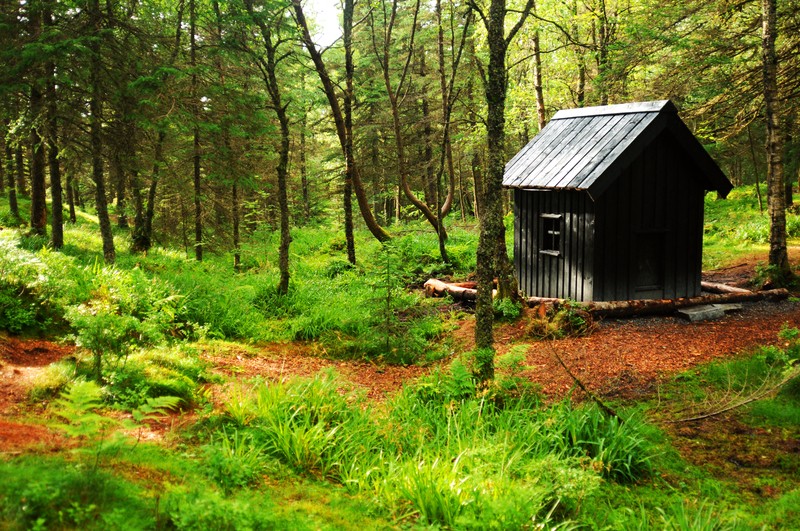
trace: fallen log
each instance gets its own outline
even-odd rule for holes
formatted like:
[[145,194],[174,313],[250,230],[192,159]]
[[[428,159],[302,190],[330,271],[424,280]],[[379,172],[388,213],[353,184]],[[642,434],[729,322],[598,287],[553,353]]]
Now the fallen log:
[[[424,286],[426,297],[441,297],[449,294],[455,301],[475,301],[477,297],[477,283],[473,282],[455,283],[447,283],[437,279],[432,278],[425,282]],[[497,291],[493,290],[493,298]]]
[[437,279],[430,279],[424,283],[425,292],[427,297],[439,297],[449,295],[455,300],[460,301],[474,301],[478,295],[476,289],[446,283]]
[[[776,301],[785,299],[789,297],[789,293],[785,288],[756,292],[744,292],[716,294],[687,298],[619,301],[600,301],[584,303],[582,305],[585,310],[597,316],[618,317],[628,317],[674,313],[677,309],[706,304],[717,304],[767,300]],[[551,299],[527,298],[527,304],[532,307],[539,305],[543,302],[558,305],[566,301],[555,302]]]
[[[618,317],[628,317],[674,313],[677,309],[706,304],[716,304],[733,303],[766,300],[776,301],[785,299],[789,297],[789,292],[785,289],[778,289],[753,292],[739,288],[731,288],[737,291],[687,298],[616,301],[600,301],[581,303],[582,307],[587,311],[597,316]],[[477,290],[471,287],[463,287],[474,283],[458,283],[450,284],[437,279],[430,279],[424,283],[425,292],[427,297],[438,297],[449,295],[456,301],[475,301],[477,294]],[[568,302],[564,299],[535,297],[530,297],[524,300],[530,308],[537,307],[541,308],[559,305]]]
[[753,293],[752,291],[746,289],[719,283],[703,281],[701,283],[701,289],[707,292],[716,294],[729,293]]

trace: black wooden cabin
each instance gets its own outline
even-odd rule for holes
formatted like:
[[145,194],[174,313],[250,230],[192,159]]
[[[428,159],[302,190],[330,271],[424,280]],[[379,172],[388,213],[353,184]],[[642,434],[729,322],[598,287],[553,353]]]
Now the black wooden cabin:
[[506,165],[503,184],[514,190],[515,235],[514,240],[514,260],[521,291],[528,296],[567,298],[579,301],[625,300],[688,297],[700,295],[701,264],[705,192],[714,190],[724,198],[733,186],[678,116],[676,107],[669,100],[558,111],[546,127]]

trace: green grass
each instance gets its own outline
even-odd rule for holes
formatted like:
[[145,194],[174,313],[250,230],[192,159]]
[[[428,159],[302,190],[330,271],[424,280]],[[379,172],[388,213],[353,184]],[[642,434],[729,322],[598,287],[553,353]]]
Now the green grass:
[[[756,194],[752,186],[735,188],[725,200],[718,200],[714,194],[707,194],[705,200],[705,218],[703,260],[703,269],[713,269],[734,264],[743,257],[758,253],[766,257],[769,240],[769,219],[766,209],[766,189],[762,184],[762,195],[765,199],[764,212],[759,210]],[[788,245],[800,245],[800,215],[793,210],[786,213]],[[800,200],[795,196],[795,205]]]
[[[292,229],[291,286],[288,295],[277,295],[277,233],[260,228],[242,244],[243,268],[234,272],[230,255],[209,253],[202,264],[175,250],[155,248],[146,256],[129,254],[126,232],[117,230],[118,260],[115,266],[103,266],[95,218],[83,214],[75,226],[67,226],[64,252],[49,251],[45,239],[28,237],[8,225],[4,199],[0,204],[0,287],[0,327],[13,333],[56,334],[84,346],[76,355],[44,370],[31,398],[51,403],[49,423],[69,409],[56,399],[70,384],[92,378],[93,353],[103,356],[101,399],[86,406],[84,427],[113,425],[124,413],[107,409],[136,410],[158,397],[173,396],[195,411],[196,420],[158,445],[129,441],[99,455],[100,439],[76,436],[77,451],[37,455],[0,455],[0,528],[352,529],[404,528],[471,529],[587,528],[594,529],[779,529],[800,527],[797,455],[779,451],[800,433],[800,382],[792,382],[775,395],[736,410],[726,424],[710,430],[719,446],[704,454],[702,438],[689,448],[664,421],[728,397],[750,393],[797,353],[793,348],[764,348],[680,374],[661,389],[659,402],[614,405],[624,420],[610,418],[592,404],[545,403],[523,376],[524,344],[497,358],[498,377],[488,388],[477,390],[472,374],[474,359],[461,354],[382,403],[371,402],[332,372],[283,382],[259,380],[233,382],[221,398],[205,387],[222,380],[212,375],[199,353],[253,352],[259,342],[303,340],[313,342],[331,356],[395,363],[424,363],[451,354],[446,333],[453,320],[440,301],[424,300],[415,289],[430,276],[465,276],[475,268],[475,226],[449,225],[451,264],[441,263],[434,234],[423,224],[395,226],[393,243],[382,247],[367,232],[357,232],[358,265],[345,262],[342,232],[329,225]],[[751,189],[736,189],[728,201],[706,200],[705,266],[733,264],[741,255],[763,250],[765,217],[758,213]],[[721,456],[741,440],[725,426],[741,427],[770,459],[771,469],[754,468],[739,476],[725,472],[731,464]],[[800,222],[789,214],[789,235],[800,238]]]

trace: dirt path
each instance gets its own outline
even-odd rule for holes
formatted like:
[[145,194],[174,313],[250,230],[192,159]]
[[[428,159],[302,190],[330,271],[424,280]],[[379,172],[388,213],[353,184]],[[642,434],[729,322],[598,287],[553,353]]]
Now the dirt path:
[[55,451],[61,448],[65,443],[64,438],[43,426],[20,420],[19,415],[41,408],[29,403],[27,395],[36,378],[50,364],[74,353],[74,347],[67,347],[47,341],[29,339],[21,340],[17,338],[0,336],[0,453],[15,453],[32,446],[39,446],[46,450]]
[[362,388],[370,399],[379,400],[402,388],[404,383],[411,381],[428,372],[429,368],[417,366],[385,366],[365,361],[349,360],[335,360],[319,357],[313,345],[301,342],[273,343],[263,347],[255,354],[245,351],[212,355],[206,354],[202,357],[215,366],[217,372],[228,377],[250,378],[258,376],[277,381],[284,381],[294,376],[310,377],[323,370],[332,369],[339,375],[356,386]]
[[[567,365],[589,388],[606,397],[635,399],[652,393],[660,379],[707,361],[731,356],[759,345],[776,343],[778,332],[784,324],[800,328],[800,303],[785,301],[779,303],[762,302],[746,304],[742,311],[715,321],[692,323],[673,317],[645,318],[625,320],[612,319],[602,322],[591,336],[547,342],[535,341],[525,337],[526,320],[498,327],[495,335],[499,353],[503,354],[512,344],[529,343],[526,377],[540,385],[547,396],[553,398],[562,396],[573,388],[573,382],[558,363],[553,352],[558,351]],[[364,361],[331,360],[318,355],[318,346],[308,343],[292,342],[269,344],[257,350],[228,350],[222,353],[210,351],[201,355],[213,366],[215,371],[229,379],[259,377],[280,381],[295,376],[311,376],[328,367],[364,391],[370,399],[381,400],[433,369],[429,367],[384,366]],[[0,451],[13,451],[33,443],[42,443],[46,447],[59,446],[60,438],[39,425],[21,419],[35,415],[42,406],[29,403],[27,394],[35,378],[50,363],[74,353],[74,348],[39,340],[24,340],[0,335]],[[752,277],[754,261],[705,275],[712,280],[741,284],[743,279]],[[473,346],[474,321],[467,318],[453,334],[457,353],[467,351]]]
[[544,393],[552,397],[561,396],[573,387],[573,382],[560,365],[553,353],[554,348],[573,373],[591,389],[607,397],[638,398],[653,392],[658,379],[677,373],[704,362],[732,356],[760,345],[778,343],[777,334],[784,325],[800,327],[800,304],[791,302],[772,303],[762,302],[746,305],[741,312],[713,321],[693,323],[674,317],[605,321],[590,337],[533,343],[528,352],[529,377],[542,385]]

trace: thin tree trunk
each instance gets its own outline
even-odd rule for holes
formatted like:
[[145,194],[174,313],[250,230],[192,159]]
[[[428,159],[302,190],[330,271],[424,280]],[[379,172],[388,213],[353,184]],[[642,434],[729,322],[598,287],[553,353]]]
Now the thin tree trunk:
[[762,0],[762,43],[764,98],[765,103],[768,200],[768,209],[770,217],[770,238],[769,265],[775,269],[773,283],[778,284],[785,283],[792,275],[787,254],[785,204],[785,189],[783,171],[783,141],[781,134],[779,119],[779,100],[777,80],[777,59],[775,48],[777,29],[776,0]]
[[[311,37],[307,22],[302,9],[301,0],[292,0],[296,20],[301,33],[302,40],[312,59],[328,100],[341,148],[345,159],[346,173],[350,178],[362,216],[368,228],[375,238],[382,242],[389,240],[390,236],[377,222],[370,208],[369,202],[364,191],[352,151],[352,146],[348,147],[348,135],[346,131],[345,120],[330,76],[319,52]],[[353,0],[344,0],[346,62],[350,64],[350,72],[347,76],[352,84],[352,49],[349,54],[347,50],[351,48],[350,35],[352,28]],[[345,188],[349,188],[346,182]],[[345,215],[347,224],[347,212]]]
[[[362,199],[357,190],[361,187],[360,180],[355,162],[352,111],[354,96],[354,69],[352,39],[354,0],[343,0],[343,39],[345,55],[345,89],[343,97],[344,114],[343,119],[343,148],[346,162],[345,167],[344,197],[343,201],[345,224],[346,248],[349,263],[355,265],[357,260],[355,247],[354,230],[352,210],[352,193],[355,186],[360,207]],[[366,196],[362,189],[363,201],[366,205]],[[374,215],[367,205],[365,210],[369,210],[369,216]],[[383,241],[380,235],[376,235],[379,241]],[[373,222],[378,227],[377,219]],[[365,207],[361,207],[362,215]]]
[[3,143],[2,160],[0,160],[0,194],[5,195],[6,189],[6,180],[7,170],[5,154],[5,136],[0,136],[0,139]]
[[99,0],[91,0],[90,5],[89,15],[93,38],[88,44],[90,55],[90,83],[91,95],[89,104],[90,112],[90,143],[92,167],[92,176],[95,186],[95,200],[103,247],[104,260],[108,265],[115,262],[115,252],[112,229],[108,212],[104,177],[103,158],[102,125],[101,108],[102,90],[100,82],[101,70],[101,59],[100,39],[102,38],[101,15]]
[[288,293],[290,280],[289,261],[289,252],[291,240],[289,215],[287,178],[290,147],[290,139],[289,118],[287,112],[288,103],[283,102],[283,87],[279,84],[276,73],[280,59],[278,47],[281,40],[274,41],[271,29],[263,19],[255,14],[252,0],[245,0],[245,5],[252,19],[259,26],[264,46],[265,57],[259,58],[262,69],[262,73],[270,99],[272,107],[278,119],[281,133],[278,164],[276,169],[278,181],[278,196],[280,223],[279,266],[280,276],[277,288],[278,293],[284,295]]
[[75,185],[73,181],[74,179],[73,175],[71,171],[66,171],[66,187],[67,201],[69,213],[69,223],[75,224],[77,220],[76,216],[75,203],[75,195],[74,191]]
[[752,161],[753,165],[753,169],[755,181],[755,189],[758,201],[760,213],[764,214],[763,213],[763,201],[761,192],[760,187],[760,181],[758,165],[755,150],[750,124],[747,129],[750,148]]
[[63,200],[62,181],[59,157],[58,128],[56,89],[54,81],[55,71],[54,64],[48,64],[49,76],[46,91],[48,122],[48,161],[50,181],[51,201],[51,229],[52,235],[51,240],[54,249],[59,249],[63,247],[64,240],[63,231]]
[[[156,193],[160,176],[160,170],[163,163],[163,145],[167,134],[163,131],[159,131],[157,140],[156,141],[150,185],[148,191],[147,203],[146,208],[142,208],[141,220],[138,213],[132,237],[131,251],[135,252],[146,252],[152,247],[152,225],[154,217]],[[137,205],[137,213],[139,208]]]
[[307,119],[307,112],[304,108],[300,130],[300,151],[299,155],[300,159],[301,191],[302,195],[303,217],[305,223],[310,222],[311,213],[309,191],[309,185],[307,171],[306,137]]
[[[4,159],[5,171],[7,181],[8,189],[9,207],[11,214],[15,219],[19,220],[20,216],[17,199],[15,175],[14,170],[14,158],[12,148],[7,136],[4,143],[4,151],[5,155]],[[6,120],[6,128],[8,128],[9,120]]]
[[473,179],[474,212],[477,219],[480,220],[483,214],[483,178],[481,161],[477,149],[473,154],[471,162],[471,172]]
[[[414,16],[411,35],[408,40],[409,52],[404,66],[401,72],[400,79],[396,88],[392,84],[390,73],[391,40],[396,18],[397,1],[393,0],[389,20],[385,22],[382,49],[378,50],[375,44],[374,49],[382,70],[384,84],[390,104],[396,153],[398,161],[397,170],[399,174],[401,187],[406,197],[423,215],[430,224],[439,232],[440,228],[438,217],[424,202],[417,198],[410,186],[404,139],[402,132],[402,122],[399,110],[398,94],[402,93],[408,72],[408,68],[413,51],[414,38],[417,26],[416,22],[420,4],[419,0],[415,3]],[[375,31],[374,18],[370,17],[372,21],[373,41]]]
[[542,68],[540,41],[539,31],[535,30],[533,38],[534,70],[534,88],[536,96],[536,107],[538,127],[540,132],[546,126],[546,117],[543,91]]
[[16,177],[16,190],[18,195],[27,196],[26,171],[23,149],[21,145],[17,145],[15,149]]
[[[45,89],[45,94],[47,114],[47,128],[48,162],[50,181],[51,203],[51,242],[54,249],[61,249],[64,243],[63,228],[63,195],[61,171],[59,157],[58,126],[58,105],[56,86],[56,71],[55,64],[49,60],[45,66],[47,79]],[[51,28],[53,24],[50,2],[44,2],[43,21],[46,27]]]
[[128,222],[125,213],[125,202],[124,171],[120,153],[119,152],[120,146],[112,146],[109,163],[110,180],[116,195],[117,201],[115,210],[117,217],[117,225],[119,228],[128,229]]
[[[45,171],[46,162],[44,144],[43,140],[35,124],[31,129],[30,136],[31,154],[31,208],[30,229],[33,234],[43,236],[47,234],[46,182]],[[42,116],[43,98],[41,91],[34,82],[30,94],[30,110],[32,116],[37,117]]]
[[240,242],[240,210],[239,205],[240,203],[238,189],[238,178],[234,176],[234,179],[231,190],[232,210],[232,219],[233,229],[232,231],[234,255],[234,269],[238,271],[241,263]]
[[195,257],[198,262],[203,260],[203,235],[201,189],[201,152],[199,123],[200,117],[198,103],[197,88],[198,84],[196,71],[197,65],[196,52],[197,48],[196,39],[196,0],[190,0],[190,66],[192,70],[191,79],[191,94],[194,125],[193,126],[193,169],[194,231],[195,237],[194,241]]
[[524,22],[532,7],[533,0],[528,0],[518,21],[506,37],[505,32],[506,5],[504,0],[491,0],[488,17],[483,17],[487,31],[487,43],[489,47],[489,60],[485,92],[487,107],[487,147],[489,162],[483,197],[484,209],[480,219],[480,232],[477,253],[477,288],[475,341],[480,357],[477,361],[476,376],[481,383],[494,378],[494,353],[492,289],[495,273],[498,277],[498,297],[515,295],[516,289],[513,271],[507,256],[505,241],[505,229],[502,217],[502,181],[505,165],[505,101],[507,85],[506,56],[507,47]]

